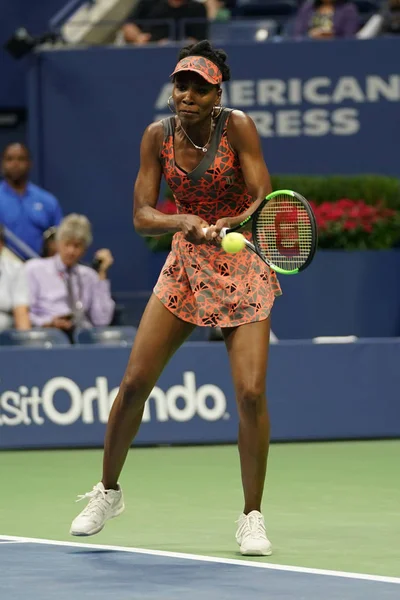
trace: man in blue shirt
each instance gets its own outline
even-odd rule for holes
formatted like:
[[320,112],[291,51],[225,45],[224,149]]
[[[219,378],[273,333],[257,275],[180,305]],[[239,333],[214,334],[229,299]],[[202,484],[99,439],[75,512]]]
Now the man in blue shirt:
[[49,227],[59,225],[63,215],[58,200],[51,194],[30,182],[29,177],[31,162],[29,150],[24,144],[14,143],[7,146],[3,152],[1,161],[3,180],[0,184],[0,223],[4,225],[33,250],[40,254],[43,242],[43,234]]

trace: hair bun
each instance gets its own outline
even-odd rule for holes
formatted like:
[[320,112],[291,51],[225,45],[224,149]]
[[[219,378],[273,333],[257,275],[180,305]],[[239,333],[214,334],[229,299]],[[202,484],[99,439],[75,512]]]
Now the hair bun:
[[227,54],[224,50],[220,49],[213,50],[223,62],[226,63],[227,58]]
[[202,40],[192,46],[192,51],[196,51],[200,52],[205,51],[209,52],[213,52],[213,48],[209,40]]

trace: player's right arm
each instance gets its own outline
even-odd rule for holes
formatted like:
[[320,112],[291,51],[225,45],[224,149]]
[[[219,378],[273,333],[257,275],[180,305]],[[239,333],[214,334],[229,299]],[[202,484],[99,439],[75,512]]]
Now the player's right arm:
[[134,192],[133,218],[135,230],[142,236],[156,236],[173,232],[182,231],[186,239],[193,243],[200,243],[205,241],[203,227],[209,226],[204,220],[194,215],[183,214],[167,215],[156,209],[157,202],[159,197],[161,177],[163,172],[160,157],[164,134],[162,123],[158,122],[147,127],[142,139],[140,151],[140,169],[135,183]]

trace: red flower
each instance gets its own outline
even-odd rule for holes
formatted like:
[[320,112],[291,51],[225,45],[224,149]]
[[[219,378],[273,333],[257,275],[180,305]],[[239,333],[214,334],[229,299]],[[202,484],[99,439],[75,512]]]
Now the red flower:
[[367,233],[371,233],[373,230],[373,228],[371,224],[363,224],[363,230],[367,232]]
[[344,229],[350,231],[355,229],[358,227],[358,223],[356,221],[346,220],[343,225]]
[[351,200],[344,198],[334,202],[324,202],[319,205],[312,203],[319,232],[319,246],[327,248],[371,248],[392,247],[400,241],[400,213],[392,209],[386,208],[381,201],[375,205],[368,205],[362,200]]

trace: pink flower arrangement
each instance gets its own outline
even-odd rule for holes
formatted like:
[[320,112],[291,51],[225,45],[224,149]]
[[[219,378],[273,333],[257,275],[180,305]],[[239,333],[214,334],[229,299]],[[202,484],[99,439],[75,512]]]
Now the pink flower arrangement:
[[361,249],[372,248],[376,249],[383,248],[389,248],[400,241],[400,216],[397,211],[387,208],[381,204],[369,205],[362,200],[341,199],[335,202],[324,202],[318,205],[311,202],[317,222],[319,234],[319,245],[323,248],[336,248]]

